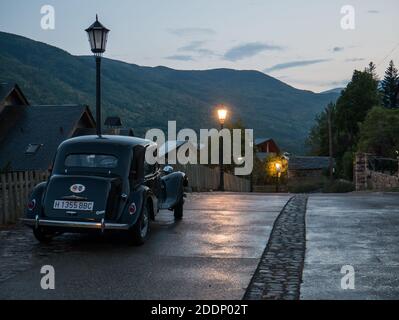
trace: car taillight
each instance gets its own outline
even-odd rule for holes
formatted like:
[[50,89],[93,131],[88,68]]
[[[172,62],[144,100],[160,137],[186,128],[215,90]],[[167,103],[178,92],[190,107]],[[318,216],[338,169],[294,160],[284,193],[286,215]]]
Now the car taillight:
[[136,213],[136,206],[134,202],[130,204],[129,209],[129,213],[132,215]]
[[36,201],[37,200],[33,199],[29,201],[28,204],[28,208],[31,212],[32,211],[35,209],[36,205]]

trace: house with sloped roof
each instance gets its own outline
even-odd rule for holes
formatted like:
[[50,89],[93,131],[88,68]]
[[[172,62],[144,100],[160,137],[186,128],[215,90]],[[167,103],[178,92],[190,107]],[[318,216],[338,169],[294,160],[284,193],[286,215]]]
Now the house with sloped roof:
[[17,84],[0,84],[0,171],[13,171],[46,170],[51,166],[54,156],[59,144],[66,139],[75,136],[78,131],[83,129],[89,129],[95,131],[95,121],[88,107],[84,105],[30,105]]
[[270,138],[257,138],[256,140],[255,138],[255,143],[256,155],[259,160],[264,161],[268,156],[273,155],[277,155],[281,153],[281,151],[274,139]]
[[303,156],[290,156],[288,163],[288,179],[299,178],[318,178],[328,171],[330,164],[330,157]]
[[5,83],[0,83],[0,114],[5,107],[5,106],[12,105],[29,105],[28,101],[17,84]]

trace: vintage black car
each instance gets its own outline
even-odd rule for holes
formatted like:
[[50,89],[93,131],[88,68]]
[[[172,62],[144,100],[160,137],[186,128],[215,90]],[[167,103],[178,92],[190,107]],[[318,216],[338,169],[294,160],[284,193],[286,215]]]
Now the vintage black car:
[[67,232],[84,232],[95,231],[104,233],[109,230],[126,232],[130,240],[136,244],[142,244],[148,236],[150,220],[153,220],[160,209],[166,209],[173,210],[175,219],[179,220],[183,218],[184,188],[188,183],[184,172],[173,172],[173,168],[166,166],[163,171],[158,164],[148,165],[145,160],[145,153],[148,148],[155,145],[152,141],[131,137],[119,136],[84,136],[67,140],[60,145],[57,151],[51,174],[47,182],[41,183],[34,188],[27,207],[26,216],[22,221],[33,228],[34,235],[40,242],[46,242],[52,239],[57,234]]

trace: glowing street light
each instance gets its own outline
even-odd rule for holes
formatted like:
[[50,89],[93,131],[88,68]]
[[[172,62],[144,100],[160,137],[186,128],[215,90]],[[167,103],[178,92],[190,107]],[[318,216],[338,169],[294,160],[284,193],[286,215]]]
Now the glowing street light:
[[226,108],[222,105],[220,105],[218,111],[218,115],[219,121],[223,129],[223,125],[225,124],[225,121],[227,117],[228,112]]
[[282,164],[278,162],[275,163],[276,174],[277,172],[276,187],[276,191],[278,194],[279,190],[279,187],[281,174],[282,168]]
[[[223,152],[223,138],[224,137],[220,136],[219,147],[219,155],[220,175],[220,184],[219,189],[220,191],[224,191],[224,173]],[[222,130],[224,129],[224,125],[227,118],[228,111],[227,110],[224,105],[219,105],[218,108],[218,116],[220,125]]]

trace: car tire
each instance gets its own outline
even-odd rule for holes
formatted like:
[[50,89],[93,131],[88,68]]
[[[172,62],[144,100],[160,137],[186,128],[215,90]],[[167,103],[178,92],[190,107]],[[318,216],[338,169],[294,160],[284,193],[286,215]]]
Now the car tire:
[[44,243],[50,243],[52,240],[54,236],[54,233],[47,232],[45,229],[41,228],[36,228],[32,230],[35,237],[39,242]]
[[150,215],[148,203],[144,206],[144,207],[139,218],[138,219],[135,225],[128,231],[129,235],[130,243],[133,245],[143,245],[147,239],[149,235],[149,231]]
[[183,219],[183,205],[184,203],[185,202],[181,201],[174,207],[174,217],[176,221],[179,221]]

